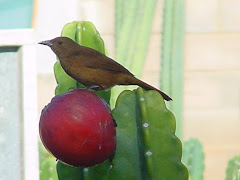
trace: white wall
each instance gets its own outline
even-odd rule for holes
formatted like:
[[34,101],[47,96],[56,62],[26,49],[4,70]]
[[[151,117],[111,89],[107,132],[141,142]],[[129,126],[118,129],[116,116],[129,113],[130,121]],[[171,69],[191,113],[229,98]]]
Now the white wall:
[[[36,38],[37,42],[54,38],[55,37],[60,36],[61,32],[61,30],[66,23],[74,21],[80,19],[79,7],[80,5],[80,0],[39,0],[38,5],[38,9],[36,23]],[[39,45],[37,45],[37,71],[40,73],[52,73],[53,71],[53,64],[55,63],[56,59],[55,55],[54,54],[51,50],[51,49],[45,46]]]

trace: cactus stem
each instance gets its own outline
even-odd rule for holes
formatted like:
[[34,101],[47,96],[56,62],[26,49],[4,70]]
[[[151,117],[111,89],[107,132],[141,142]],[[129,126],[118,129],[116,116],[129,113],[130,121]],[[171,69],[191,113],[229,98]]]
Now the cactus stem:
[[139,133],[141,133],[142,134],[138,136],[142,136],[142,141],[139,141],[139,143],[143,143],[138,147],[143,147],[144,155],[142,161],[144,161],[145,166],[147,173],[147,179],[152,179],[153,177],[152,157],[152,153],[150,145],[150,137],[149,126],[150,126],[147,115],[147,104],[146,99],[144,96],[143,90],[138,90],[137,93],[137,98],[141,101],[137,101],[139,102],[140,111],[142,119],[137,122],[137,126],[139,127]]

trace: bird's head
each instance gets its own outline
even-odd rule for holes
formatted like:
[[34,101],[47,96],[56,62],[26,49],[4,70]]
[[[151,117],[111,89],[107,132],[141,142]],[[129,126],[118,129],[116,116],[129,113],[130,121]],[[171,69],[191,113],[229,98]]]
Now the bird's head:
[[65,56],[69,54],[69,52],[74,51],[77,45],[77,48],[79,45],[71,39],[67,37],[57,37],[53,39],[40,42],[38,44],[46,45],[50,47],[55,54],[60,58]]

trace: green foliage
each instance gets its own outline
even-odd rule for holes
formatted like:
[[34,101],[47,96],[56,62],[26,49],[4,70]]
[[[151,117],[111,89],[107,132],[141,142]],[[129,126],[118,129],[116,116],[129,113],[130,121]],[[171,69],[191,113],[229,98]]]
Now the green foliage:
[[203,150],[202,145],[198,139],[194,139],[192,138],[185,142],[183,146],[183,159],[182,157],[183,162],[187,167],[189,171],[189,173],[191,180],[193,179],[198,180],[203,180],[204,166],[204,154]]
[[228,166],[226,170],[226,176],[225,180],[240,180],[240,153],[239,155],[235,156],[228,161]]

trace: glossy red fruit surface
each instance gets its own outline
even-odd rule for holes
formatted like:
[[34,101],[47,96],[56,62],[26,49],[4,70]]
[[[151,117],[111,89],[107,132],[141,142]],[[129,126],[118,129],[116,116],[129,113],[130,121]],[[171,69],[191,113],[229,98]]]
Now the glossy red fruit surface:
[[116,149],[116,131],[110,109],[103,100],[98,97],[95,93],[87,90],[75,90],[54,97],[51,101],[42,111],[39,124],[39,131],[41,139],[46,149],[58,159],[63,162],[76,167],[90,167],[101,163],[108,159],[113,157]]

